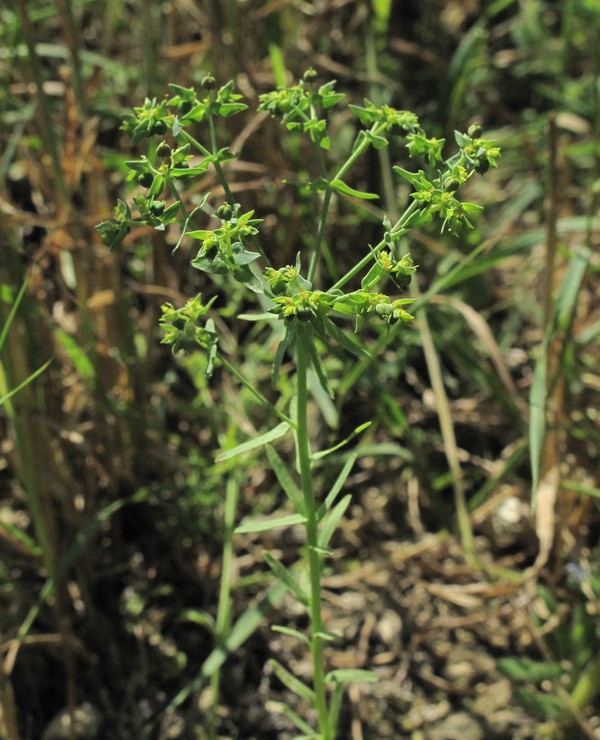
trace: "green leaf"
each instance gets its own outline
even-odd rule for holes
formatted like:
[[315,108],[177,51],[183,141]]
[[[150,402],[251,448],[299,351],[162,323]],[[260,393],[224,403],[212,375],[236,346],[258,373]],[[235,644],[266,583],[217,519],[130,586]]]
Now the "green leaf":
[[282,626],[276,625],[272,625],[271,630],[294,638],[310,646],[310,641],[307,636],[297,630],[290,628]]
[[269,431],[220,454],[216,458],[216,462],[223,462],[239,455],[253,450],[270,443],[284,436],[289,431],[290,427],[287,422],[282,422]]
[[361,280],[361,289],[364,291],[371,291],[380,280],[383,277],[387,275],[379,263],[380,262],[375,261],[366,276]]
[[270,552],[265,550],[262,554],[267,564],[278,580],[286,586],[305,607],[309,602],[308,596],[296,580],[295,575],[289,570],[274,556]]
[[324,390],[315,372],[309,367],[307,382],[309,389],[319,409],[324,420],[331,429],[337,429],[339,422],[339,415],[338,410],[330,395]]
[[340,683],[336,683],[333,689],[330,702],[328,718],[330,727],[337,728],[345,686],[345,684]]
[[417,173],[413,173],[408,171],[404,169],[399,166],[393,166],[394,171],[416,188],[417,190],[421,190],[424,186],[429,184],[426,179],[424,174],[421,170]]
[[392,0],[372,0],[372,4],[375,15],[379,20],[387,22],[389,20],[391,9],[392,4]]
[[287,467],[276,451],[271,445],[267,445],[266,452],[269,463],[284,491],[296,510],[302,514],[304,513],[304,502],[302,492],[292,477]]
[[368,428],[372,423],[371,421],[367,421],[357,427],[343,440],[332,447],[314,454],[311,458],[315,461],[321,459],[343,447],[348,443],[356,436]]
[[297,678],[275,659],[270,659],[269,664],[275,674],[286,687],[295,694],[305,700],[312,706],[314,706],[315,700],[315,695],[312,689]]
[[241,243],[236,243],[232,245],[232,260],[236,265],[241,266],[249,264],[260,257],[258,253],[246,251],[243,247]]
[[267,531],[275,528],[291,526],[297,524],[302,524],[307,521],[306,517],[301,514],[295,514],[287,516],[269,518],[267,519],[250,519],[246,520],[234,530],[234,534],[242,534]]
[[314,343],[314,336],[311,332],[299,331],[297,335],[309,359],[312,366],[315,371],[322,388],[328,394],[331,399],[334,395],[327,377],[326,372]]
[[276,385],[278,380],[282,362],[286,351],[293,342],[295,335],[294,323],[287,323],[284,336],[279,342],[276,349],[273,361],[271,373],[271,381],[273,385]]
[[327,548],[334,531],[339,521],[345,513],[353,497],[348,494],[339,501],[334,508],[329,511],[323,518],[319,527],[318,542],[319,547]]
[[[19,527],[7,521],[0,521],[0,530],[3,530],[8,533],[13,540],[17,541],[28,551],[30,555],[41,560],[43,556],[43,550],[34,540]],[[0,406],[2,402],[0,398]]]
[[196,239],[205,240],[210,234],[211,236],[214,232],[213,230],[199,229],[195,230],[186,232],[186,236]]
[[325,500],[319,510],[318,515],[319,521],[324,516],[325,512],[329,510],[335,499],[342,488],[358,456],[357,453],[352,453],[346,461],[342,469],[338,475]]
[[316,734],[308,724],[292,709],[287,705],[283,703],[279,703],[277,708],[284,714],[291,723],[295,725],[299,730],[305,734],[301,736],[296,736],[293,740],[318,740],[321,736]]
[[379,681],[379,675],[371,671],[360,669],[337,669],[330,672],[325,676],[325,683],[330,684],[335,683],[339,684],[356,683],[369,683]]
[[196,624],[206,628],[214,635],[216,631],[216,625],[213,616],[203,610],[195,609],[186,609],[181,615],[182,620]]
[[203,663],[196,677],[173,698],[165,710],[165,714],[172,714],[191,694],[199,689],[223,664],[230,655],[236,652],[245,641],[264,623],[265,617],[284,597],[288,589],[283,583],[278,582],[269,589],[264,597],[256,603],[246,609],[238,619],[222,644],[214,649]]
[[362,199],[378,199],[379,197],[377,194],[367,193],[353,189],[341,180],[337,179],[333,179],[329,184],[332,189],[341,194]]
[[36,378],[48,367],[52,360],[49,360],[41,366],[24,380],[15,387],[0,398],[0,407],[7,401],[30,383]]
[[541,354],[537,361],[535,366],[529,401],[530,409],[529,432],[530,454],[530,461],[532,473],[532,508],[535,509],[541,469],[542,451],[546,428],[547,369],[547,355],[548,343],[544,341]]
[[590,249],[586,247],[582,247],[577,250],[570,263],[568,272],[562,281],[556,301],[556,311],[558,328],[562,330],[566,329],[571,317],[591,255]]
[[338,328],[327,316],[324,319],[325,328],[328,335],[350,353],[359,357],[371,359],[371,355],[364,347]]
[[59,340],[78,373],[87,381],[91,383],[95,381],[96,371],[92,362],[89,356],[73,337],[58,326],[55,330],[55,335]]
[[564,672],[559,662],[549,661],[538,661],[524,657],[522,658],[502,658],[497,661],[497,668],[508,677],[513,680],[528,682],[539,683],[547,679],[555,679],[560,677]]
[[556,695],[542,693],[539,691],[533,691],[519,687],[514,690],[515,696],[518,702],[529,714],[545,719],[557,718],[565,714],[565,708]]

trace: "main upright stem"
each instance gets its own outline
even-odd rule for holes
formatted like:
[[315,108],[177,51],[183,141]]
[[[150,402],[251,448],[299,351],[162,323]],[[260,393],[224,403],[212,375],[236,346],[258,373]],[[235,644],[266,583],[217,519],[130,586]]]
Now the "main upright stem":
[[[309,613],[311,624],[311,650],[313,662],[313,684],[319,729],[323,740],[334,740],[333,730],[329,723],[325,675],[323,645],[323,627],[321,611],[321,557],[318,550],[318,530],[317,511],[312,480],[310,440],[308,430],[307,407],[308,398],[307,383],[308,360],[303,342],[300,338],[296,343],[297,363],[297,418],[296,443],[299,469],[306,516],[307,550],[310,584],[310,594]],[[297,332],[311,332],[310,327],[298,323]]]

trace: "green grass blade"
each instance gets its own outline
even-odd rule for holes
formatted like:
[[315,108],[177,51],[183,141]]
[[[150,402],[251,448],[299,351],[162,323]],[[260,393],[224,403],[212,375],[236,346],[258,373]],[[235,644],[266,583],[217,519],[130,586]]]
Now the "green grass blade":
[[6,393],[0,399],[0,407],[13,396],[29,384],[36,378],[48,367],[52,360],[49,360],[41,366],[23,381],[10,391]]
[[530,407],[529,441],[530,445],[530,460],[532,475],[532,509],[535,509],[541,469],[543,441],[545,436],[546,424],[547,365],[547,342],[543,342],[541,354],[536,363],[529,401]]
[[[4,344],[6,337],[14,319],[16,313],[25,293],[27,286],[26,280],[22,285],[14,301],[8,316],[0,334],[0,351]],[[6,288],[7,286],[2,285],[2,288]]]
[[557,324],[559,329],[564,330],[570,321],[575,304],[581,288],[582,283],[591,255],[591,250],[586,247],[580,247],[572,258],[567,274],[561,283],[556,303]]

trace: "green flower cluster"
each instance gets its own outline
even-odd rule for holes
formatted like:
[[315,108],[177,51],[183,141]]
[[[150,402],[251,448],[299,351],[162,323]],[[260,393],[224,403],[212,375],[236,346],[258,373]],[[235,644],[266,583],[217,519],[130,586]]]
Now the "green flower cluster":
[[259,110],[267,110],[275,117],[280,118],[288,130],[298,133],[308,133],[312,141],[325,150],[330,149],[331,143],[326,131],[327,127],[326,119],[317,117],[316,111],[323,111],[332,107],[342,100],[345,95],[335,92],[335,80],[315,88],[316,72],[310,68],[296,85],[278,88],[277,90],[259,96]]
[[213,230],[200,229],[187,232],[187,236],[202,241],[202,245],[195,258],[191,260],[191,265],[197,269],[214,274],[231,274],[235,280],[258,292],[262,292],[262,283],[249,266],[253,262],[261,256],[256,252],[248,251],[245,245],[250,238],[258,234],[257,226],[261,223],[261,219],[252,219],[253,211],[239,215],[240,206],[236,204],[233,209],[227,203],[217,210],[217,215],[222,217],[220,226]]
[[174,308],[170,303],[164,304],[161,308],[162,315],[158,322],[164,334],[162,344],[170,344],[174,353],[180,350],[189,350],[197,346],[209,351],[209,355],[214,359],[219,335],[214,328],[214,324],[210,318],[204,323],[204,318],[217,297],[212,297],[205,306],[202,301],[203,296],[199,295],[189,300],[182,308]]

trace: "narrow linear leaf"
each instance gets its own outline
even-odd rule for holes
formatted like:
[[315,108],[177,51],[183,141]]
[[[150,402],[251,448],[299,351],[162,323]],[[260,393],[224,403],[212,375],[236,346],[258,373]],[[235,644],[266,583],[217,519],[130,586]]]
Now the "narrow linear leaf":
[[351,501],[352,496],[348,494],[339,501],[333,509],[332,509],[324,516],[319,529],[318,540],[319,547],[327,548],[334,531],[339,521],[345,513]]
[[28,535],[16,525],[6,521],[0,521],[0,530],[4,530],[10,537],[17,541],[34,557],[41,558],[43,552],[41,547]]
[[287,670],[284,666],[274,659],[270,659],[269,664],[275,674],[286,687],[295,694],[309,702],[311,706],[314,706],[315,700],[315,695],[313,690],[308,686],[302,682]]
[[275,557],[268,551],[263,551],[263,556],[267,564],[278,580],[286,586],[304,606],[308,605],[309,600],[307,595],[297,582],[294,575]]
[[41,366],[13,389],[1,397],[0,398],[0,407],[8,400],[29,384],[36,378],[48,367],[52,360],[49,360]]
[[[0,332],[0,349],[2,348],[6,339],[10,326],[11,326],[18,308],[23,298],[29,281],[24,281],[11,307],[9,314],[1,331]],[[2,287],[7,288],[7,292],[11,292],[9,287],[3,284]]]
[[501,672],[508,677],[514,680],[532,682],[538,683],[546,679],[554,679],[559,677],[564,672],[560,664],[550,661],[538,661],[524,657],[522,658],[500,658],[498,662],[498,667]]
[[328,380],[325,369],[315,346],[312,333],[302,332],[299,331],[297,335],[306,353],[315,372],[320,384],[324,391],[328,394],[330,398],[335,397]]
[[229,655],[235,653],[239,648],[256,630],[264,621],[265,617],[285,596],[287,589],[283,583],[278,582],[270,588],[262,599],[248,608],[238,619],[220,647],[215,648],[204,661],[197,676],[173,698],[165,710],[165,714],[169,715],[174,713],[179,706],[184,703],[191,694],[199,689],[223,664]]
[[300,489],[293,479],[287,467],[279,455],[271,445],[267,445],[266,452],[269,463],[276,476],[278,481],[294,507],[300,514],[304,514],[304,502],[302,493]]
[[565,329],[570,319],[591,255],[590,249],[586,247],[581,247],[575,254],[570,264],[567,274],[561,283],[556,302],[557,323],[560,329]]
[[345,684],[335,683],[330,702],[328,719],[329,717],[329,724],[331,727],[336,728],[338,724],[342,701],[345,688]]
[[281,516],[264,519],[249,519],[244,522],[234,530],[234,534],[243,534],[267,531],[276,528],[290,526],[296,524],[304,524],[307,520],[303,514],[294,514],[287,516]]
[[289,431],[290,427],[287,422],[282,422],[269,431],[220,454],[216,458],[216,462],[222,462],[230,459],[238,455],[255,449],[270,443],[284,436]]
[[[354,340],[344,332],[339,329],[333,321],[327,317],[325,317],[324,322],[327,334],[348,352],[360,358],[373,359],[371,354],[360,344]],[[321,338],[326,340],[326,336]]]
[[292,327],[294,324],[287,324],[284,336],[278,344],[273,361],[271,375],[271,380],[273,385],[276,385],[278,380],[281,367],[285,353],[288,348],[293,342],[295,333]]
[[315,632],[314,636],[319,638],[323,640],[332,641],[336,641],[341,639],[341,635],[336,634],[329,631],[319,631]]
[[535,509],[540,477],[542,450],[546,427],[547,359],[547,345],[544,341],[542,352],[536,363],[530,394],[530,421],[529,426],[530,462],[532,473],[532,508]]
[[312,728],[293,710],[287,705],[283,703],[279,703],[277,709],[302,732],[306,734],[300,736],[296,736],[293,740],[318,740],[319,736],[315,734]]
[[203,610],[195,609],[186,609],[181,615],[182,620],[196,624],[209,630],[214,635],[216,631],[216,625],[213,616]]
[[341,194],[362,199],[378,199],[379,197],[377,194],[361,192],[349,186],[341,180],[335,179],[330,182],[330,187]]
[[308,377],[308,387],[322,415],[324,420],[330,428],[334,429],[338,427],[339,421],[339,414],[335,404],[329,394],[323,388],[319,380],[313,370],[309,368]]
[[310,641],[307,636],[297,630],[290,628],[278,625],[273,625],[271,628],[272,631],[280,633],[296,639],[302,642],[308,646],[310,646]]
[[341,684],[354,683],[375,682],[379,680],[379,676],[375,673],[371,671],[360,669],[337,669],[330,672],[325,676],[325,681],[327,684],[336,683]]
[[357,453],[352,453],[348,458],[326,497],[325,501],[319,511],[319,518],[321,519],[327,510],[329,510],[335,499],[342,488],[358,456]]
[[333,551],[329,548],[326,548],[315,545],[316,546],[312,546],[308,549],[310,549],[319,555],[323,557],[330,557],[333,555]]
[[356,427],[350,435],[343,440],[332,447],[314,454],[312,459],[315,461],[321,459],[343,447],[348,443],[356,436],[368,428],[372,424],[371,420]]

